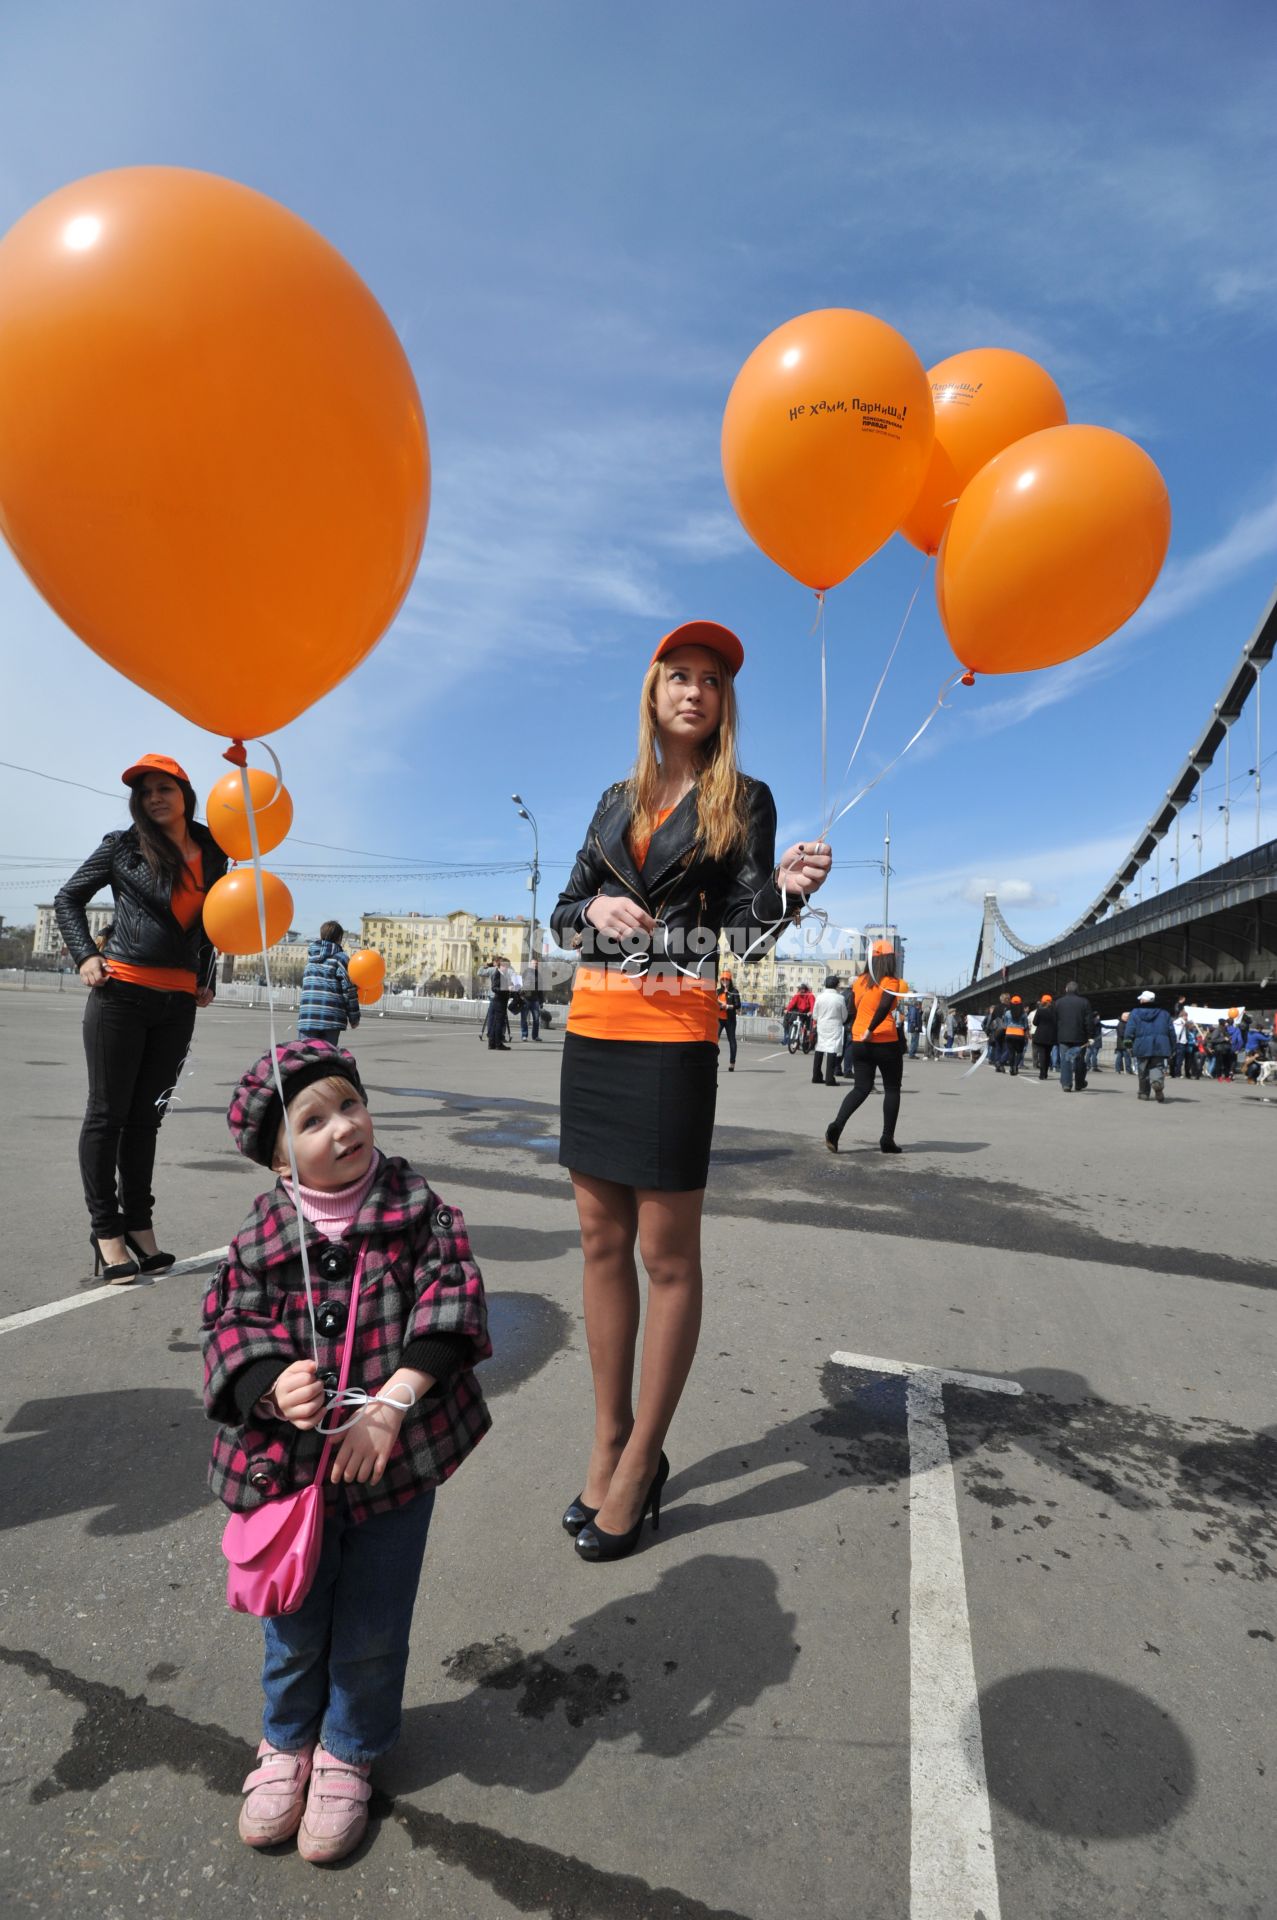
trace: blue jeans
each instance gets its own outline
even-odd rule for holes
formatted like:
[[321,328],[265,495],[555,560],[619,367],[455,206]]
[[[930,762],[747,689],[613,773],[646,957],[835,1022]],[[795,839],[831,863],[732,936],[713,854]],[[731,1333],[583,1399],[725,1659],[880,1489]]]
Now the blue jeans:
[[916,1058],[921,1034],[921,1030],[910,1030],[908,1042],[908,1054],[910,1058]]
[[1061,1056],[1060,1067],[1060,1080],[1063,1090],[1073,1090],[1075,1074],[1079,1085],[1084,1087],[1086,1083],[1086,1057],[1088,1050],[1087,1043],[1077,1045],[1063,1046],[1059,1050]]
[[1117,1047],[1115,1057],[1115,1071],[1119,1073],[1127,1073],[1134,1074],[1136,1070],[1130,1049],[1125,1047]]
[[429,1489],[403,1505],[352,1524],[344,1493],[326,1507],[321,1556],[312,1586],[298,1612],[264,1621],[263,1734],[276,1748],[298,1752],[317,1740],[338,1759],[350,1764],[367,1764],[392,1747],[399,1733],[411,1624],[434,1499]]

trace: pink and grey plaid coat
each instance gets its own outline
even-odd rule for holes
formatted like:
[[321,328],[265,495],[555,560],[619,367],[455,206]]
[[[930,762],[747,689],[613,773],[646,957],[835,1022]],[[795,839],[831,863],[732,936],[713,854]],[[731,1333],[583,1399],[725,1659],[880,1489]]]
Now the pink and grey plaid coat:
[[[396,1370],[407,1342],[436,1334],[469,1338],[472,1348],[464,1363],[407,1415],[378,1485],[345,1485],[354,1519],[396,1507],[451,1475],[492,1423],[471,1367],[491,1355],[484,1289],[460,1211],[444,1204],[422,1176],[398,1157],[384,1159],[362,1207],[344,1238],[353,1255],[366,1248],[349,1384],[375,1393]],[[300,1260],[298,1216],[282,1184],[257,1199],[250,1218],[235,1237],[203,1303],[205,1402],[210,1417],[222,1423],[214,1443],[209,1479],[213,1491],[234,1511],[250,1511],[268,1498],[311,1483],[323,1442],[320,1436],[271,1419],[240,1421],[232,1386],[243,1369],[268,1359],[286,1363],[311,1356],[311,1333]],[[312,1224],[304,1222],[316,1306],[328,1299],[349,1306],[354,1276],[336,1284],[319,1278],[316,1261],[327,1243]],[[345,1332],[319,1341],[319,1368],[337,1377]]]

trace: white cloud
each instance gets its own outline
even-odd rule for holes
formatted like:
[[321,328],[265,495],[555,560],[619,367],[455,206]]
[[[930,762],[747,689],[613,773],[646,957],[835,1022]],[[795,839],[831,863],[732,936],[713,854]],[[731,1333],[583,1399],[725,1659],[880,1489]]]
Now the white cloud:
[[1057,906],[1059,895],[1055,892],[1042,889],[1031,881],[1012,878],[996,879],[986,875],[969,877],[956,891],[956,897],[982,907],[986,893],[995,893],[1002,908],[1019,907],[1026,910]]

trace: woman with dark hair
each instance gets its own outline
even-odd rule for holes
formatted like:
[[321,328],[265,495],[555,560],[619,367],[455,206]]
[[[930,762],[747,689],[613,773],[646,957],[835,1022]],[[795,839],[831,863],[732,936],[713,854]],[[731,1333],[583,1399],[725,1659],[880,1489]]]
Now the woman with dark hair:
[[[229,862],[206,828],[194,821],[195,794],[181,765],[167,756],[147,754],[120,776],[130,791],[131,828],[110,833],[56,895],[55,910],[62,937],[89,990],[83,1027],[90,1088],[78,1153],[97,1272],[110,1284],[129,1283],[137,1274],[164,1271],[177,1256],[159,1251],[153,1230],[151,1183],[158,1128],[192,1038],[196,1009],[214,999],[216,955],[202,925],[203,898]],[[112,889],[116,914],[99,951],[89,931],[86,905],[104,885]]]
[[[745,657],[738,637],[715,622],[695,621],[676,628],[659,643],[644,679],[640,701],[638,758],[631,777],[604,792],[551,923],[561,946],[581,945],[563,1052],[559,1162],[571,1171],[581,1229],[586,1326],[595,1398],[594,1442],[582,1490],[562,1517],[582,1559],[611,1560],[633,1551],[649,1510],[655,1528],[668,1467],[662,1447],[694,1357],[701,1317],[701,1219],[716,1101],[718,1007],[715,982],[720,934],[738,959],[771,945],[830,871],[829,847],[796,845],[774,865],[776,813],[770,790],[737,769],[734,679]],[[637,1405],[632,1398],[640,1310],[635,1242],[650,1280]]]

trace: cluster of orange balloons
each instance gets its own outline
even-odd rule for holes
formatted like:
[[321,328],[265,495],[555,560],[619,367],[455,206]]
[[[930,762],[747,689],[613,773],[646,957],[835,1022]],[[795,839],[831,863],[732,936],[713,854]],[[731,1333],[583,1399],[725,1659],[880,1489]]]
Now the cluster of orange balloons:
[[[258,864],[228,872],[214,883],[206,895],[203,914],[205,932],[220,951],[240,955],[257,954],[283,938],[293,919],[293,900],[287,885]],[[286,837],[293,820],[292,800],[282,782],[264,770],[244,768],[221,777],[206,798],[206,817],[210,831],[222,849],[238,861],[254,860],[249,814],[256,829],[258,853],[270,852]],[[257,881],[261,879],[262,909],[259,913]]]
[[375,950],[360,948],[351,954],[348,964],[348,973],[357,988],[360,1005],[371,1005],[381,998],[384,988],[386,967],[384,958]]
[[951,356],[926,372],[904,336],[873,315],[847,309],[822,309],[799,316],[775,330],[749,356],[730,391],[722,427],[722,463],[728,494],[747,532],[768,556],[802,583],[823,592],[843,580],[898,531],[937,562],[936,599],[949,642],[967,672],[999,673],[1046,667],[1085,651],[1115,631],[1140,605],[1158,577],[1170,540],[1170,506],[1164,480],[1147,454],[1128,438],[1104,428],[1069,424],[1064,401],[1051,376],[1027,355],[1001,348],[978,348]]
[[[205,930],[219,951],[239,955],[258,954],[284,937],[293,917],[293,899],[285,883],[256,863],[231,871],[215,882],[206,895],[203,914]],[[220,778],[207,795],[205,811],[210,833],[234,860],[254,861],[253,832],[255,828],[258,855],[277,848],[290,830],[294,813],[292,799],[279,776],[245,766]],[[348,970],[362,1005],[372,1005],[382,997],[386,969],[384,958],[373,949],[358,949],[349,957]],[[259,906],[257,887],[260,879],[262,898]]]

